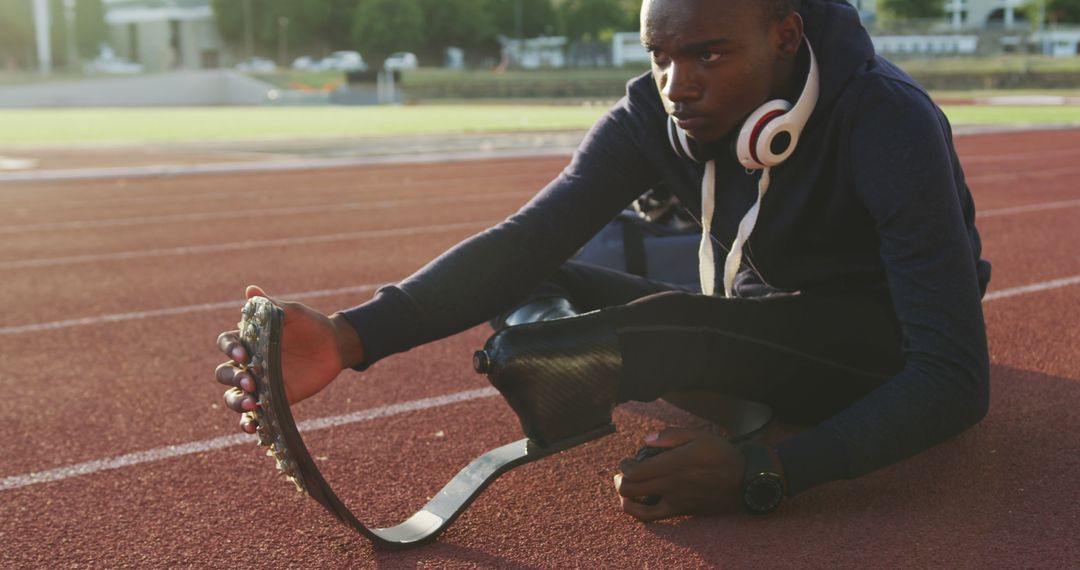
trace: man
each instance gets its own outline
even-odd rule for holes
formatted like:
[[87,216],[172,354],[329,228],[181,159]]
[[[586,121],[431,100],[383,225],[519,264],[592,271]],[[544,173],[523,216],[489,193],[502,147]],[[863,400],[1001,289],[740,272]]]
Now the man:
[[[835,0],[644,0],[641,38],[652,54],[652,73],[629,82],[626,94],[590,132],[567,169],[514,216],[456,246],[400,284],[382,289],[370,303],[327,317],[296,303],[286,303],[283,364],[289,400],[295,403],[319,391],[345,368],[364,369],[383,357],[463,330],[503,313],[489,350],[504,360],[527,346],[558,346],[536,366],[558,372],[562,355],[578,356],[579,345],[547,341],[581,338],[610,357],[573,380],[616,401],[651,400],[673,391],[707,389],[769,404],[778,418],[812,427],[772,446],[754,442],[740,447],[708,433],[672,428],[646,437],[646,445],[669,451],[642,461],[623,461],[615,483],[625,511],[641,520],[746,509],[757,514],[775,510],[781,499],[833,480],[855,477],[924,450],[970,427],[985,415],[988,403],[989,365],[980,300],[989,280],[990,265],[981,259],[973,205],[944,117],[919,85],[877,55],[853,7]],[[662,182],[701,220],[703,193],[716,201],[709,239],[740,254],[715,295],[704,295],[564,261],[647,187]],[[797,101],[810,85],[811,46],[819,67],[820,91],[792,155],[772,168],[748,170],[730,149],[748,116],[769,100]],[[228,406],[237,412],[253,410],[253,381],[231,362],[218,368]],[[512,379],[502,389],[528,429],[548,430],[528,393],[513,395]],[[669,118],[701,148],[709,166],[682,158],[669,143]],[[217,344],[236,362],[248,358],[234,333],[224,333]],[[582,316],[504,327],[544,319],[518,316],[538,312]],[[750,240],[738,227],[750,210],[758,216]],[[712,271],[703,271],[705,290],[713,287]],[[656,503],[630,499],[643,496],[660,497]]]

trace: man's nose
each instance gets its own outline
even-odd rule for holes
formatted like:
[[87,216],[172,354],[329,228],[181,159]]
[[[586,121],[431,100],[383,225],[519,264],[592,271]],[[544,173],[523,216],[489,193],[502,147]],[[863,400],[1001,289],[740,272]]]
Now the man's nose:
[[685,66],[681,66],[673,62],[667,69],[665,85],[662,90],[662,95],[667,99],[673,103],[695,99],[700,96],[700,90],[692,71]]

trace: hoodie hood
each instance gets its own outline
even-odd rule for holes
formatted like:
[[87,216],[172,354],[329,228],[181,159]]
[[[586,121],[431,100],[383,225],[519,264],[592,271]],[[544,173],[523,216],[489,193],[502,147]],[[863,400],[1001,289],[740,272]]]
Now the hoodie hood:
[[828,54],[820,60],[820,92],[818,106],[822,108],[830,108],[848,83],[860,71],[872,65],[875,57],[873,44],[859,17],[857,10],[846,1],[836,0],[804,0],[798,11],[803,18],[805,34],[817,54]]

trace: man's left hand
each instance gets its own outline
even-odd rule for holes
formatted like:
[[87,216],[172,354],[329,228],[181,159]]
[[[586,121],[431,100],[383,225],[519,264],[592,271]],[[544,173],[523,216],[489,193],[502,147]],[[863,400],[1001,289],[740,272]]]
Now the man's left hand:
[[[646,445],[669,450],[639,462],[632,459],[624,459],[619,466],[621,473],[615,476],[615,487],[619,494],[623,511],[643,522],[653,521],[680,515],[698,515],[727,513],[741,510],[740,487],[743,475],[745,460],[740,450],[724,438],[704,431],[679,428],[669,428],[645,438]],[[632,497],[660,496],[659,503],[647,505],[632,500]]]

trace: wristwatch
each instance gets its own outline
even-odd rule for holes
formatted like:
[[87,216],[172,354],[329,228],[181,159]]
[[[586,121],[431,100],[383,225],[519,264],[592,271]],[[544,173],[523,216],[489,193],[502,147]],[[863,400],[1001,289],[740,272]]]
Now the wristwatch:
[[743,504],[748,513],[758,515],[766,514],[775,510],[782,502],[785,492],[783,479],[774,463],[772,452],[768,446],[757,443],[748,443],[740,446],[745,459],[745,466],[741,488]]

